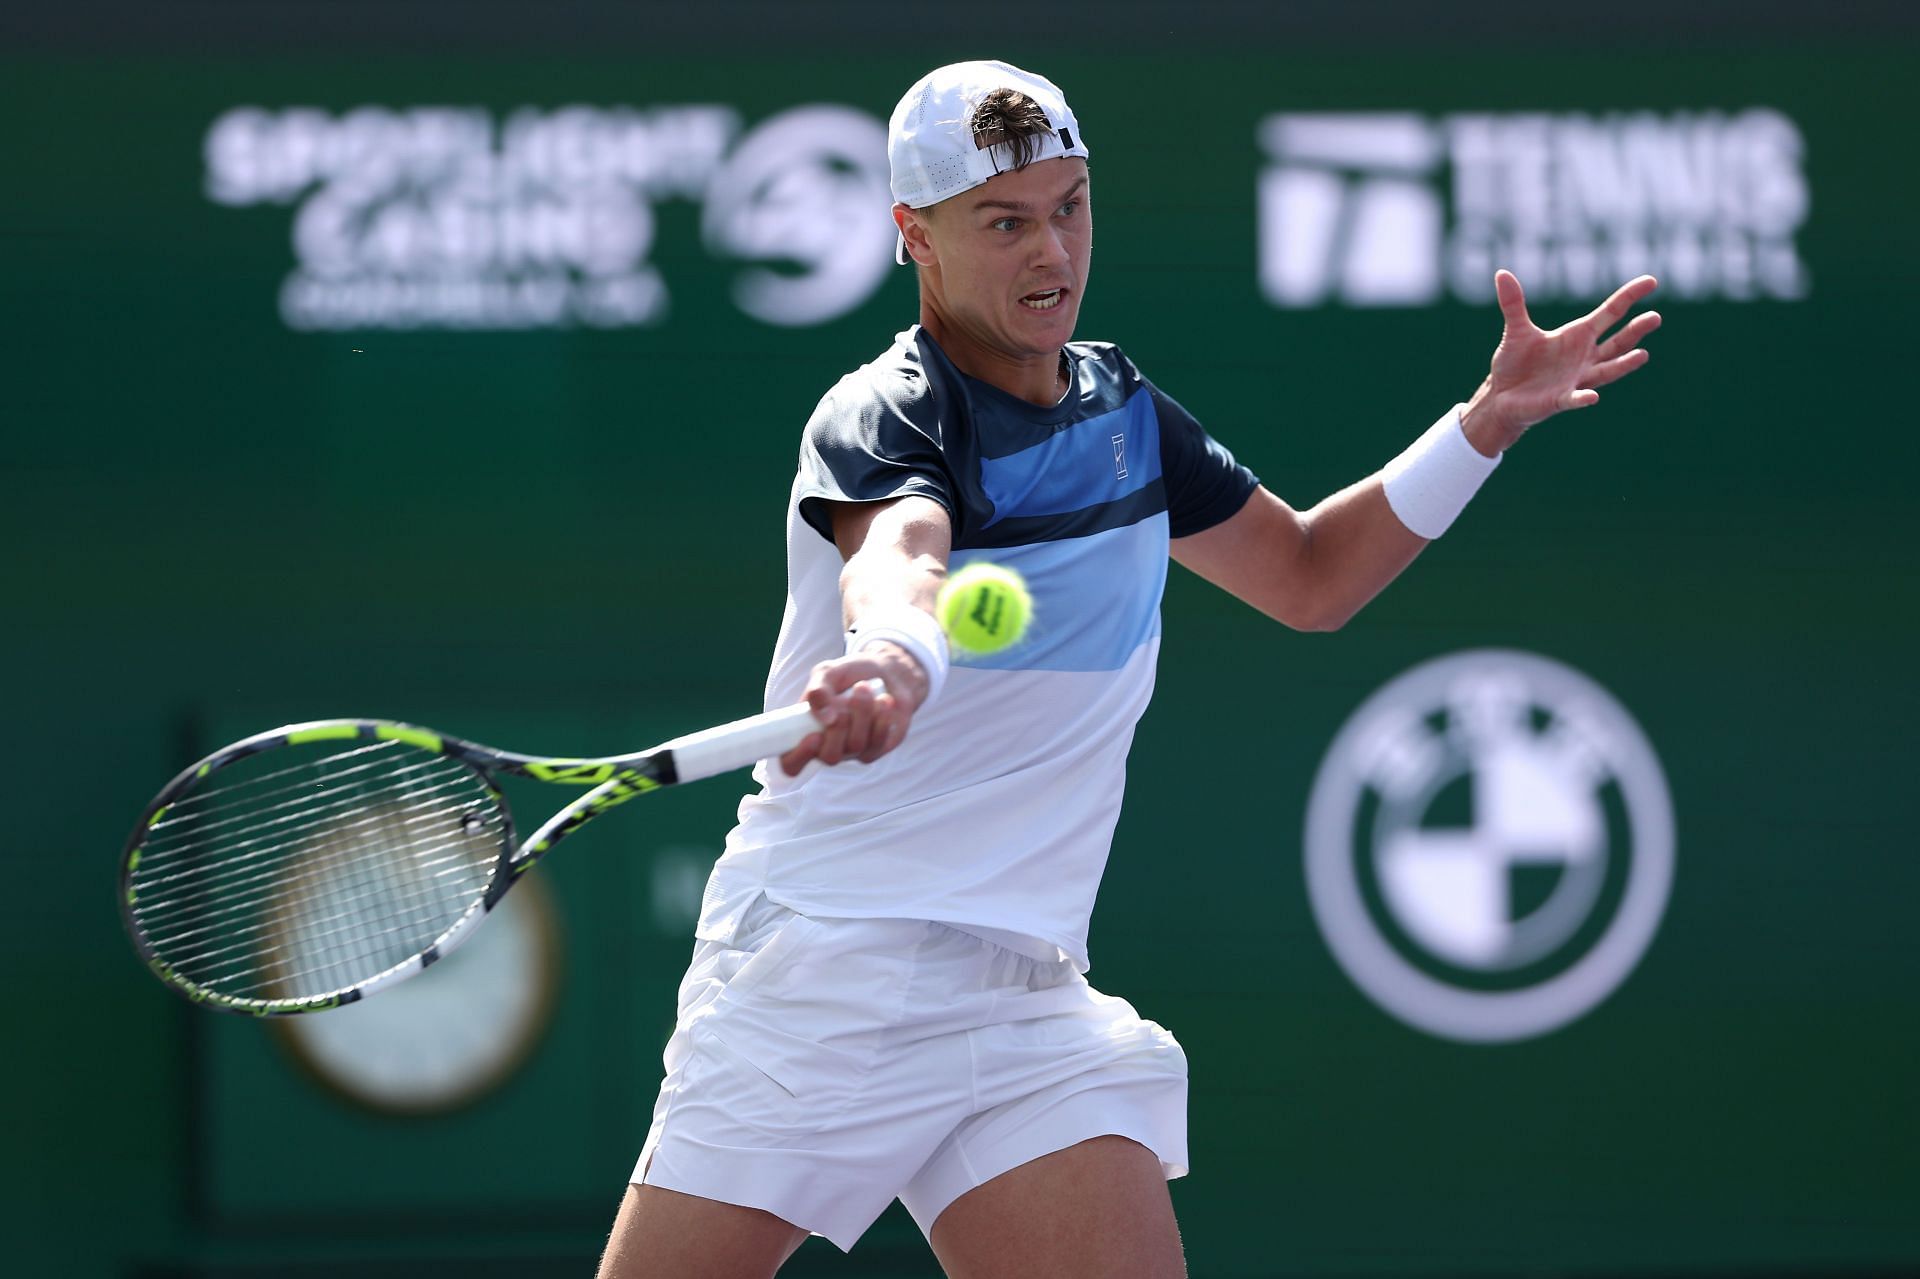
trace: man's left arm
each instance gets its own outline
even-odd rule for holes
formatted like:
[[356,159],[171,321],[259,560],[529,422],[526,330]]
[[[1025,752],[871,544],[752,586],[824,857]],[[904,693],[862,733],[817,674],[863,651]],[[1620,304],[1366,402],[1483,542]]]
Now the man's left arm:
[[1447,524],[1499,458],[1531,426],[1562,411],[1592,406],[1599,398],[1597,389],[1645,365],[1649,354],[1637,344],[1660,325],[1660,315],[1648,311],[1606,336],[1656,285],[1647,275],[1625,284],[1590,314],[1548,333],[1531,323],[1518,279],[1503,269],[1494,278],[1505,329],[1488,376],[1459,414],[1457,427],[1451,413],[1385,469],[1299,513],[1264,487],[1257,488],[1237,514],[1206,530],[1173,541],[1173,559],[1295,630],[1336,630],[1394,579]]

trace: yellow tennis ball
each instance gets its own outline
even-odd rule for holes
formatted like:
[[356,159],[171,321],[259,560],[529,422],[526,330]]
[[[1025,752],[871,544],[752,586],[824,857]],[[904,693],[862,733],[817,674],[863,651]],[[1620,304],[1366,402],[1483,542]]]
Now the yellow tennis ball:
[[1009,568],[985,562],[972,562],[951,575],[937,597],[937,616],[952,645],[971,654],[994,654],[1018,642],[1025,633],[1032,615],[1032,601],[1021,574]]

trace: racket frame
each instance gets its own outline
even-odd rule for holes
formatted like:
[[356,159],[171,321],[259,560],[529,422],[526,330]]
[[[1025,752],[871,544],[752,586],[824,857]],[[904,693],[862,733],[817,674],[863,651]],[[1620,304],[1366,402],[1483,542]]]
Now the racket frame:
[[[425,970],[461,945],[524,872],[550,852],[559,841],[607,810],[661,787],[717,775],[790,750],[821,726],[804,702],[703,730],[637,753],[597,758],[535,756],[504,751],[398,721],[353,718],[304,722],[257,734],[227,746],[183,770],[145,807],[119,860],[119,905],[122,921],[142,961],[167,986],[194,1003],[239,1014],[266,1017],[304,1014],[346,1005]],[[132,879],[152,831],[173,805],[205,778],[237,761],[268,750],[331,740],[391,741],[462,762],[474,770],[499,809],[503,822],[502,852],[483,895],[424,951],[344,990],[303,998],[255,998],[223,994],[185,978],[155,952],[134,914],[138,899]],[[494,779],[497,772],[555,784],[587,786],[591,789],[557,811],[523,843],[515,844],[511,811]],[[875,693],[885,689],[878,679],[868,682]]]
[[[631,755],[600,758],[546,757],[503,751],[401,722],[369,719],[335,719],[289,725],[235,742],[181,771],[145,808],[128,840],[119,865],[119,904],[123,922],[143,963],[170,988],[193,1003],[257,1017],[298,1015],[343,1006],[422,971],[460,946],[525,871],[552,850],[560,840],[606,810],[680,779],[667,746]],[[152,831],[177,801],[216,772],[240,760],[269,750],[329,740],[390,741],[459,761],[473,769],[499,809],[503,823],[502,851],[485,893],[426,950],[345,990],[304,998],[241,997],[213,990],[185,978],[156,953],[134,913],[138,901],[133,879]],[[512,813],[494,777],[500,772],[550,783],[590,786],[590,790],[558,811],[523,844],[515,842]]]

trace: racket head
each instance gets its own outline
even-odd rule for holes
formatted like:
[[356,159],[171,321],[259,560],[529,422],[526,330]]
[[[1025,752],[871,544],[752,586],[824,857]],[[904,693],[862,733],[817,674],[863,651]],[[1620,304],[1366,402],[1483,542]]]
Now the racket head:
[[513,883],[515,841],[511,813],[478,748],[410,725],[380,720],[342,719],[292,725],[235,742],[184,770],[148,804],[129,839],[118,870],[122,920],[142,960],[165,984],[195,1003],[251,1016],[283,1016],[337,1007],[421,971],[462,942]]

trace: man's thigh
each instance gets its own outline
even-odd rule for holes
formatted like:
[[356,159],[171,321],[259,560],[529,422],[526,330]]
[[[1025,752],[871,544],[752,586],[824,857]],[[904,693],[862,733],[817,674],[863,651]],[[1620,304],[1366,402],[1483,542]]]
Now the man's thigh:
[[1120,1136],[1100,1136],[1020,1165],[957,1198],[936,1220],[929,1242],[950,1279],[1185,1279],[1186,1271],[1166,1180],[1159,1157],[1142,1145]]
[[628,1187],[598,1272],[599,1279],[768,1279],[806,1238],[808,1232],[765,1211],[710,1200],[658,1187],[633,1184]]

